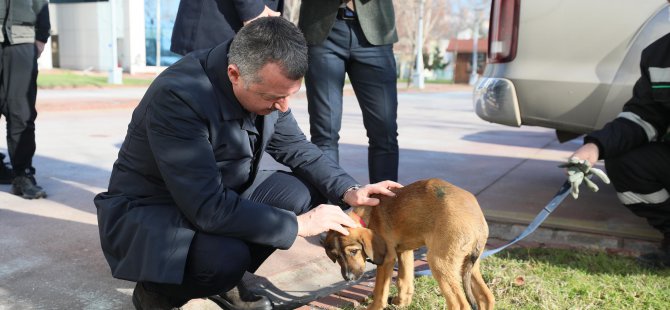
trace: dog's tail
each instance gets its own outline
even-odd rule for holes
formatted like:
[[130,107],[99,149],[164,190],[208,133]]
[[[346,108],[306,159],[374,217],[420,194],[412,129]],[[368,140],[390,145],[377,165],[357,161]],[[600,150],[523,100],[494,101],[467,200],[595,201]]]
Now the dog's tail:
[[471,253],[465,257],[462,267],[462,271],[461,273],[463,277],[462,281],[465,294],[468,302],[473,310],[477,310],[478,308],[477,304],[472,291],[472,270],[473,266],[480,256],[482,250],[478,244],[476,244]]

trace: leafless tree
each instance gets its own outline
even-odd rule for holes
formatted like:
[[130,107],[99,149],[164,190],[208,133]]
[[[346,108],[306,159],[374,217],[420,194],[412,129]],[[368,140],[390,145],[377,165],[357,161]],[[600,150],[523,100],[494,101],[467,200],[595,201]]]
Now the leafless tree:
[[[396,52],[403,54],[411,54],[415,52],[415,48],[417,32],[420,0],[394,0],[394,6],[396,13],[396,24],[399,36],[399,41],[396,46]],[[424,0],[423,21],[423,39],[421,43],[422,48],[428,41],[441,38],[446,34],[449,28],[449,22],[451,19],[451,9],[450,0]]]

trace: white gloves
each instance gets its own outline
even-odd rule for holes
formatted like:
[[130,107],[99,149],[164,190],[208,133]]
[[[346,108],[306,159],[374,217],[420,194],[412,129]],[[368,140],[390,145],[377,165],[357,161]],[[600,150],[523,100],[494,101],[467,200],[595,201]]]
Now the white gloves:
[[590,179],[593,174],[597,176],[605,183],[609,185],[610,181],[606,174],[601,170],[596,168],[592,168],[590,164],[587,160],[583,160],[576,157],[569,158],[567,163],[558,166],[562,168],[566,168],[568,175],[568,179],[571,184],[571,193],[574,199],[577,199],[579,194],[579,187],[583,181],[591,191],[596,192],[599,190],[598,186],[592,181]]

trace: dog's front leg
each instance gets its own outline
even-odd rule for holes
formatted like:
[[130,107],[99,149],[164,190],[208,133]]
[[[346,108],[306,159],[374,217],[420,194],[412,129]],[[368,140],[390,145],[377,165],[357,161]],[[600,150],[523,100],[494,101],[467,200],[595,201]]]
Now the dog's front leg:
[[414,254],[412,249],[398,254],[398,263],[399,267],[397,284],[398,288],[398,295],[393,299],[392,304],[400,306],[407,306],[411,303],[414,291],[414,286],[413,282],[414,278]]
[[395,263],[395,257],[391,258],[387,257],[382,265],[378,265],[373,296],[373,303],[368,306],[366,310],[379,310],[384,309],[387,305],[387,301],[389,293],[390,284]]

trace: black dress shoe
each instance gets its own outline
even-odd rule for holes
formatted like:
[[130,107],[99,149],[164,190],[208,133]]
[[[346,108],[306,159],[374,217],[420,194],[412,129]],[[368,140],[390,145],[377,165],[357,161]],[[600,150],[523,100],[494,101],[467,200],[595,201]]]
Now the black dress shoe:
[[268,297],[256,294],[246,288],[244,284],[241,283],[232,289],[226,292],[209,298],[227,310],[269,310],[273,309],[272,303]]
[[167,298],[157,293],[152,292],[145,289],[141,283],[137,283],[133,292],[132,301],[134,306],[136,310],[178,310],[181,308],[173,306]]

